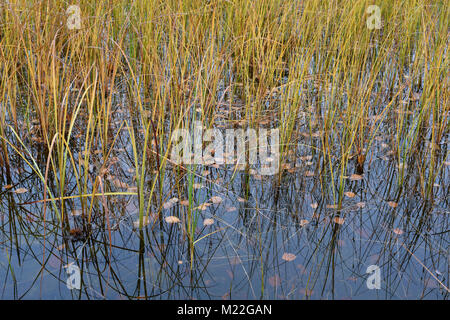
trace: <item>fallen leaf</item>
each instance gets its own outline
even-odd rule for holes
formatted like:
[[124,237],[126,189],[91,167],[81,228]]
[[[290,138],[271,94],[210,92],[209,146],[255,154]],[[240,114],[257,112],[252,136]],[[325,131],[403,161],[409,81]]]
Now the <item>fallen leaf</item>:
[[79,209],[75,210],[72,210],[71,213],[72,216],[78,216],[82,215],[82,210],[78,210]]
[[306,171],[304,175],[307,177],[313,177],[315,175],[313,171]]
[[295,260],[296,257],[297,256],[291,253],[284,253],[282,257],[282,260],[288,261],[289,262]]
[[356,206],[359,208],[364,208],[366,204],[364,203],[366,202],[359,202],[355,204],[357,205]]
[[204,226],[208,226],[213,224],[214,223],[214,219],[208,218],[204,220],[203,223]]
[[312,209],[316,209],[318,207],[318,203],[316,202],[317,203],[313,203],[310,205]]
[[204,203],[200,205],[194,208],[194,209],[202,211],[204,211],[208,208],[209,204],[208,203]]
[[228,207],[227,209],[226,207],[226,212],[232,212],[237,210],[237,208],[235,207]]
[[4,185],[3,188],[7,190],[12,188],[14,186],[12,185]]
[[300,226],[302,226],[302,227],[310,223],[309,222],[309,221],[305,219],[301,219],[303,220],[300,220]]
[[350,191],[346,192],[345,191],[344,195],[350,198],[356,197],[355,196],[356,194]]
[[14,189],[14,193],[18,194],[22,194],[28,192],[28,189],[24,188],[19,188],[15,190]]
[[175,197],[174,197],[163,204],[163,208],[165,209],[169,209],[173,207],[178,201],[179,199]]
[[343,225],[345,221],[345,219],[340,217],[334,217],[333,220],[336,224]]
[[361,175],[356,174],[353,174],[350,176],[350,180],[353,181],[358,181],[363,179],[363,176]]
[[399,229],[400,228],[396,228],[392,230],[394,231],[393,232],[398,235],[402,235],[404,233],[403,230]]
[[398,203],[397,203],[393,201],[389,201],[388,204],[390,207],[395,208],[398,206]]
[[172,216],[167,216],[165,219],[166,222],[170,224],[177,223],[181,222],[181,221],[178,217]]
[[217,204],[221,203],[223,200],[221,197],[217,196],[213,196],[210,200],[212,203]]
[[237,198],[238,202],[247,202],[247,200],[241,197],[239,197]]

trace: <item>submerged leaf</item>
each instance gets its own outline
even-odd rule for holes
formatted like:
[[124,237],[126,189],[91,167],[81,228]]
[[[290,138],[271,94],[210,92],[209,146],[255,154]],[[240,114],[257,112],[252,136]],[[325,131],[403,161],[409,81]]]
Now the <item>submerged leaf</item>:
[[208,208],[210,204],[208,203],[204,203],[194,208],[196,210],[204,211]]
[[355,196],[356,194],[350,191],[348,192],[346,192],[343,194],[350,198],[356,197]]
[[[150,220],[148,216],[144,216],[143,218],[142,225],[143,227],[148,225],[150,222]],[[133,222],[133,224],[135,228],[139,228],[140,224],[140,220],[138,218],[138,220]]]
[[340,217],[335,217],[334,219],[333,217],[333,222],[337,223],[335,224],[343,225],[345,221],[345,219]]
[[279,286],[281,283],[281,278],[277,275],[274,276],[269,278],[269,284],[274,287]]
[[300,226],[302,226],[302,227],[310,223],[309,222],[309,221],[305,219],[301,219],[303,220],[300,220]]
[[357,205],[356,206],[359,208],[364,208],[366,204],[364,203],[366,202],[359,202],[355,204]]

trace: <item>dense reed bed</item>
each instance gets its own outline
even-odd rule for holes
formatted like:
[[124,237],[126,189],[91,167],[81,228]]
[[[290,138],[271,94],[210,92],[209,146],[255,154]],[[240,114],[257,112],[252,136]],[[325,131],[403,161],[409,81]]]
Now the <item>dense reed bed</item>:
[[[125,196],[133,199],[138,218],[135,227],[164,224],[161,212],[179,200],[184,202],[184,208],[174,217],[183,221],[182,237],[188,238],[191,266],[195,260],[194,247],[198,241],[217,236],[216,231],[199,236],[197,232],[199,217],[210,197],[198,195],[199,183],[220,186],[223,193],[233,190],[235,181],[241,183],[238,200],[247,201],[251,187],[249,177],[264,181],[265,192],[276,194],[299,172],[303,180],[314,176],[314,189],[333,209],[342,210],[346,192],[353,182],[370,177],[375,172],[374,181],[385,175],[391,176],[388,189],[396,191],[387,200],[393,208],[407,194],[417,195],[422,201],[434,203],[437,183],[446,188],[441,194],[448,194],[448,143],[450,128],[449,25],[450,7],[446,1],[409,0],[375,1],[214,0],[208,1],[193,0],[75,1],[80,10],[80,28],[69,28],[74,13],[64,0],[9,0],[0,4],[0,185],[0,201],[7,201],[6,194],[25,192],[27,179],[34,179],[33,196],[20,204],[39,204],[37,217],[48,224],[41,231],[52,226],[73,237],[77,236],[72,218],[74,201],[84,219],[82,231],[90,235],[92,223],[104,225],[110,241],[119,201]],[[231,173],[208,178],[207,165],[177,165],[171,160],[172,134],[177,129],[193,130],[197,120],[206,128],[279,128],[280,171],[275,175],[263,178],[250,166],[228,166]],[[374,4],[380,7],[382,28],[369,29],[367,7]],[[396,173],[372,169],[374,161],[381,157]]]

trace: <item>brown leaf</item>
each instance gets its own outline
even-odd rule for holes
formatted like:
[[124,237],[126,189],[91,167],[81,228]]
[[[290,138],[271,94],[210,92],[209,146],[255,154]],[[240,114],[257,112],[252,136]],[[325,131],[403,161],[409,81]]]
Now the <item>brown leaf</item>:
[[346,192],[343,194],[350,198],[354,198],[356,194],[350,191]]
[[334,217],[333,220],[336,224],[343,225],[345,221],[345,219],[340,217]]
[[302,226],[302,227],[310,223],[309,222],[309,221],[305,219],[301,219],[303,220],[300,220],[300,226]]
[[358,181],[363,179],[363,176],[361,175],[356,174],[353,174],[350,176],[350,180],[353,181]]
[[279,286],[281,283],[281,278],[277,275],[274,276],[269,278],[268,280],[270,285],[274,287]]
[[209,226],[213,224],[214,224],[214,219],[208,218],[204,220],[203,223],[204,226]]
[[282,257],[282,260],[288,261],[288,262],[292,261],[296,259],[296,255],[295,255],[291,253],[284,253]]
[[212,203],[217,204],[221,203],[224,200],[219,196],[213,196],[210,200]]
[[182,221],[177,217],[173,216],[167,216],[165,219],[166,222],[170,224],[178,223]]
[[393,201],[389,201],[388,204],[390,207],[395,208],[398,206],[398,203]]

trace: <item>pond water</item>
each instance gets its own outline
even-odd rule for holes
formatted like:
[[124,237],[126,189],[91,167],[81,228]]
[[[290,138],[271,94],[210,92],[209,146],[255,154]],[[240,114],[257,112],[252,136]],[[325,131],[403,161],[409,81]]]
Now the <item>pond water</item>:
[[[298,132],[299,147],[291,163],[283,166],[283,175],[261,176],[250,170],[235,171],[233,166],[211,164],[195,167],[193,206],[209,203],[194,211],[197,218],[193,247],[186,233],[186,225],[189,209],[186,187],[190,175],[166,169],[164,182],[154,194],[149,217],[142,229],[136,228],[139,212],[134,180],[133,159],[128,133],[124,131],[113,150],[111,164],[104,180],[104,189],[131,193],[99,197],[90,210],[91,198],[85,197],[85,204],[77,197],[64,200],[64,212],[58,200],[56,205],[65,215],[66,224],[62,228],[50,201],[44,210],[43,184],[26,163],[17,157],[12,158],[10,173],[3,169],[0,196],[0,299],[351,299],[447,299],[449,295],[449,194],[450,168],[445,159],[448,136],[442,140],[440,158],[442,166],[430,192],[424,198],[421,178],[414,160],[399,166],[391,155],[388,138],[379,133],[367,158],[371,159],[362,174],[355,174],[353,164],[349,165],[342,199],[328,187],[333,183],[338,184],[338,178],[331,179],[321,164],[320,153],[301,144],[316,138]],[[89,175],[96,176],[102,159],[102,151],[92,151]],[[65,195],[79,195],[74,174],[68,171]],[[37,143],[32,150],[44,173],[46,160]],[[72,147],[76,163],[83,155],[82,142],[75,139]],[[169,223],[167,217],[177,217],[181,222]],[[50,175],[49,188],[57,194]],[[148,172],[148,180],[153,181],[154,173]]]

